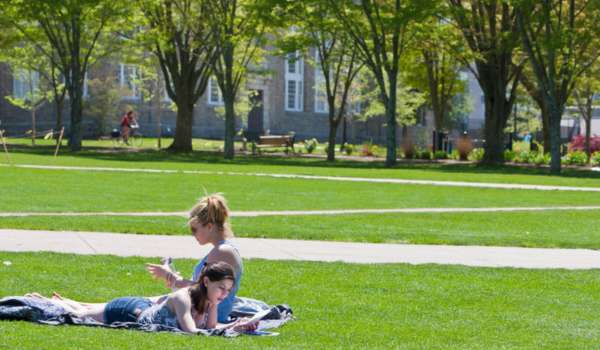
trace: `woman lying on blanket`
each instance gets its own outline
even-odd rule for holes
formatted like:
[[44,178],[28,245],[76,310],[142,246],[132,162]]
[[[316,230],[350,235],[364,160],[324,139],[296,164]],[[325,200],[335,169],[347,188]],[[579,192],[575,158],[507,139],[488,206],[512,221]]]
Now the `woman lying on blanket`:
[[183,278],[166,264],[147,264],[147,269],[154,277],[164,280],[168,288],[175,289],[188,287],[199,280],[200,273],[205,265],[220,261],[228,262],[234,269],[235,283],[227,298],[218,305],[218,322],[227,323],[239,287],[243,272],[243,264],[239,253],[228,239],[234,237],[228,221],[229,210],[225,199],[219,194],[212,194],[202,198],[190,211],[188,223],[192,234],[200,245],[210,244],[214,247],[205,257],[198,262],[194,269],[192,278],[188,280]]
[[[232,328],[238,331],[256,329],[256,323],[250,324],[246,323],[242,320],[226,325],[218,325],[217,320],[217,306],[225,299],[232,289],[235,283],[234,270],[230,265],[224,262],[219,262],[207,265],[202,272],[198,282],[167,295],[153,298],[135,297],[121,297],[104,304],[98,304],[82,303],[67,299],[55,294],[50,300],[61,306],[79,317],[90,317],[99,322],[109,324],[116,322],[135,322],[145,324],[158,324],[178,328],[186,332],[194,333],[201,329]],[[44,298],[36,292],[25,296]]]

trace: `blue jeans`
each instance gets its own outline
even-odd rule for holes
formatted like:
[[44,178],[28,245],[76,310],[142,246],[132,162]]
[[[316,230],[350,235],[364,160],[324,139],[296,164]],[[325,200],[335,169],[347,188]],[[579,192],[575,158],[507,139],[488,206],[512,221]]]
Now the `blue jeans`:
[[137,322],[138,317],[141,312],[152,305],[152,303],[149,299],[140,297],[122,297],[111,300],[105,307],[104,314],[104,320],[107,325],[115,322]]

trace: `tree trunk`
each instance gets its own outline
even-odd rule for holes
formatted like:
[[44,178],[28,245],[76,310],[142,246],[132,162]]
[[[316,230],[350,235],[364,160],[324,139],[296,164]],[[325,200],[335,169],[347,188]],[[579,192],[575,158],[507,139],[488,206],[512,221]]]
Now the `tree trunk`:
[[559,174],[561,171],[561,151],[560,153],[561,139],[560,132],[561,130],[560,123],[562,115],[562,109],[554,103],[550,103],[548,100],[547,104],[549,113],[550,129],[550,141],[551,145],[550,150],[551,155],[550,172],[553,174]]
[[486,96],[485,103],[485,127],[484,133],[485,137],[484,156],[482,163],[487,164],[499,164],[504,162],[504,130],[508,117],[510,114],[510,108],[505,108],[505,103],[504,98],[500,99],[496,98],[492,99]]
[[586,124],[585,137],[585,147],[586,153],[588,157],[588,162],[590,161],[591,157],[591,146],[590,142],[591,136],[591,121],[592,111],[590,110],[588,115],[589,119],[587,117],[585,120]]
[[[151,103],[152,105],[152,110],[156,120],[157,144],[157,148],[159,151],[162,147],[161,142],[162,131],[161,120],[161,100],[164,95],[163,91],[161,89],[160,84],[160,78],[154,79],[154,92]],[[157,69],[157,77],[160,77],[161,70]]]
[[396,164],[396,134],[397,124],[396,115],[397,93],[397,74],[391,73],[393,74],[389,74],[389,97],[385,108],[387,127],[387,149],[385,166],[390,167]]
[[[63,120],[62,122],[63,103],[64,103],[62,99],[59,99],[55,98],[56,119],[55,128],[56,132],[62,128]],[[56,135],[56,141],[58,145],[58,135]]]
[[344,117],[342,119],[342,138],[340,146],[340,151],[344,151],[346,146],[347,140],[347,119],[348,118]]
[[176,127],[173,143],[168,147],[168,151],[175,152],[192,152],[192,136],[193,114],[193,103],[189,103],[185,97],[178,98],[177,108]]
[[[339,121],[337,121],[333,120],[330,115],[329,122],[329,133],[328,140],[327,157],[327,161],[333,162],[335,159],[335,148],[336,142],[337,128],[339,124]],[[332,111],[330,111],[330,113],[335,113]]]
[[550,118],[548,110],[545,106],[544,103],[538,103],[539,108],[540,106],[542,121],[542,127],[543,139],[544,153],[548,153],[551,147],[551,143],[550,130],[551,130],[550,123]]
[[225,108],[225,123],[224,156],[225,159],[233,159],[235,152],[234,146],[235,128],[235,119],[234,100],[234,96],[223,96]]
[[[82,123],[82,92],[78,82],[76,82],[69,91],[70,101],[71,99],[70,124],[71,124],[69,140],[69,147],[71,151],[76,152],[81,150],[82,144],[82,133],[81,129]],[[79,80],[79,78],[74,77],[73,80]]]
[[36,132],[36,107],[35,104],[31,110],[32,124],[32,136],[31,140],[32,142],[32,146],[35,146]]

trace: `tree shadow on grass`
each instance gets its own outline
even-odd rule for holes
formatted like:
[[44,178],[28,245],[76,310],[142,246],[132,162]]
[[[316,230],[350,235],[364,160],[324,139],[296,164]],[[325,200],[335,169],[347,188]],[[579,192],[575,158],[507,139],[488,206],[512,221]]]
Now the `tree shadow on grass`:
[[[201,151],[197,150],[190,153],[174,153],[164,150],[140,149],[114,149],[103,147],[85,147],[79,152],[72,152],[64,148],[60,150],[60,155],[84,159],[92,159],[104,161],[114,161],[131,163],[156,162],[165,162],[195,164],[204,163],[209,164],[300,167],[310,167],[340,169],[369,169],[386,171],[396,169],[419,170],[443,173],[501,174],[554,176],[568,178],[600,179],[600,172],[592,172],[588,169],[570,168],[563,168],[561,175],[551,175],[547,167],[507,165],[484,165],[472,163],[422,162],[399,160],[398,164],[391,168],[386,167],[383,159],[366,161],[339,159],[334,162],[328,162],[325,158],[309,157],[300,154],[292,156],[279,153],[266,154],[258,156],[238,153],[233,160],[223,159],[223,153],[218,151]],[[11,145],[10,153],[54,156],[54,146],[43,146]]]

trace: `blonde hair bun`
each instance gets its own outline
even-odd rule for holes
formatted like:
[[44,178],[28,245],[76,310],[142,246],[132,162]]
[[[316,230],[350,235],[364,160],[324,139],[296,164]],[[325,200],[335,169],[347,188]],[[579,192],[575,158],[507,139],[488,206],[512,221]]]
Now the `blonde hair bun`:
[[215,193],[202,197],[199,201],[190,211],[189,216],[189,221],[197,221],[203,225],[212,224],[216,226],[218,230],[223,231],[226,237],[232,234],[228,224],[229,214],[229,209],[226,200],[221,193]]

